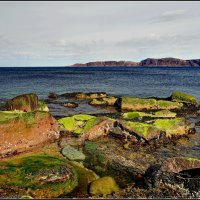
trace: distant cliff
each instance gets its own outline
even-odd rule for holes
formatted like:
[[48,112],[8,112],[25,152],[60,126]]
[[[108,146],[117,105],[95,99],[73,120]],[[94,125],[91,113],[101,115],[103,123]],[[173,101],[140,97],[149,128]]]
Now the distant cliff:
[[124,61],[98,61],[94,62],[89,62],[84,64],[80,64],[78,63],[71,66],[78,67],[103,67],[118,66],[123,66],[121,67],[126,66],[138,66],[138,62]]
[[148,58],[139,62],[127,61],[103,61],[89,62],[84,64],[80,64],[78,63],[70,66],[77,67],[122,67],[126,66],[126,67],[145,66],[154,67],[158,66],[163,67],[184,67],[188,66],[188,67],[192,66],[199,67],[200,65],[200,59],[186,60],[179,59],[175,58],[164,58],[156,59],[152,58]]

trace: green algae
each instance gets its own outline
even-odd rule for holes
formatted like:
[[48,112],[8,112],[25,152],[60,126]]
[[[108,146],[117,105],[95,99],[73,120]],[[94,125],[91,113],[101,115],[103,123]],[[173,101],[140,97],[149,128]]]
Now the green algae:
[[153,117],[160,118],[172,118],[176,117],[176,113],[174,112],[172,112],[168,110],[162,110],[155,112],[153,115]]
[[168,110],[173,109],[179,109],[183,107],[183,104],[178,102],[174,102],[163,100],[158,100],[157,103],[157,108],[160,109],[170,109]]
[[181,102],[190,103],[196,105],[198,105],[198,99],[192,95],[178,91],[174,91],[171,96],[173,102],[174,101]]
[[62,118],[58,120],[58,122],[61,127],[66,129],[71,132],[74,132],[75,135],[77,135],[81,133],[83,129],[83,127],[86,121],[90,120],[91,119],[95,118],[94,116],[83,114],[79,114],[77,115],[76,115],[69,117]]
[[30,126],[36,123],[37,121],[42,119],[46,116],[46,112],[36,111],[30,112],[14,111],[0,111],[0,124],[5,124],[10,122],[14,120],[17,121],[21,120],[25,122],[27,126]]
[[127,110],[141,110],[145,109],[150,110],[167,109],[171,110],[172,109],[179,109],[183,107],[183,104],[178,102],[173,102],[164,100],[160,100],[152,99],[151,98],[147,99],[132,97],[122,97],[121,106],[122,109]]
[[146,116],[150,117],[153,115],[142,112],[126,112],[128,113],[123,113],[122,116],[123,118],[128,119],[133,119]]
[[[2,161],[0,164],[0,186],[2,189],[7,187],[11,187],[22,192],[30,190],[32,194],[36,197],[40,197],[41,195],[45,197],[56,197],[61,194],[70,192],[73,188],[77,186],[77,175],[75,170],[69,165],[68,165],[64,159],[58,158],[47,154],[41,153],[36,153],[35,155],[23,156],[23,155],[19,157],[11,159],[7,161]],[[49,170],[49,175],[54,171],[58,169],[63,166],[66,166],[69,171],[70,176],[64,183],[63,181],[57,182],[53,182],[49,181],[43,183],[42,178]],[[36,178],[41,177],[41,182],[38,182]]]
[[183,125],[185,125],[185,121],[181,118],[176,118],[174,119],[159,119],[155,120],[154,124],[155,126],[156,127],[161,130],[172,130],[177,128]]
[[89,167],[92,167],[97,173],[101,173],[106,171],[106,166],[107,162],[106,157],[103,152],[102,152],[98,150],[98,146],[96,142],[88,141],[85,143],[84,150],[85,154],[89,156],[86,156],[85,164],[89,163],[91,164],[92,162],[92,166]]
[[41,101],[38,101],[38,110],[40,111],[44,111],[48,112],[49,110],[47,104],[43,101],[39,100]]

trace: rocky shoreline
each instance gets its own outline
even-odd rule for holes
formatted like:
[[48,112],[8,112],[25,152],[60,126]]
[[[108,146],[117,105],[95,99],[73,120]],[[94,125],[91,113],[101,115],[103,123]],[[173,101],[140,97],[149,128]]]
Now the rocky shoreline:
[[100,61],[84,63],[77,63],[73,65],[70,66],[73,67],[134,67],[138,66],[151,67],[199,67],[200,65],[200,59],[196,59],[186,60],[175,58],[162,58],[158,59],[152,58],[148,58],[139,62],[129,61]]
[[[96,198],[100,197],[109,198],[200,198],[200,157],[199,152],[200,148],[200,107],[197,100],[194,96],[178,91],[174,91],[169,98],[142,98],[123,96],[113,96],[104,92],[84,93],[80,92],[60,94],[50,93],[49,98],[43,101],[38,99],[37,94],[26,94],[20,95],[8,101],[1,107],[0,116],[0,155],[1,159],[0,166],[0,198]],[[58,116],[56,111],[52,111],[50,107],[55,104],[69,111]],[[98,112],[92,114],[80,111],[86,104]]]

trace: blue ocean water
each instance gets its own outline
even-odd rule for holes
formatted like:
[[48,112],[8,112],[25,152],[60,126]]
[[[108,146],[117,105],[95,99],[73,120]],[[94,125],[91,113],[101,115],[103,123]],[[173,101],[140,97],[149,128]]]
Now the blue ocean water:
[[125,95],[143,97],[150,97],[154,96],[161,97],[166,97],[170,96],[172,91],[178,90],[189,93],[195,96],[200,100],[200,68],[194,67],[152,67],[86,67],[88,68],[78,67],[74,68],[70,67],[30,67],[22,68],[17,67],[13,68],[0,68],[0,99],[8,99],[20,94],[34,92],[42,99],[47,98],[49,92],[54,92],[60,94],[68,92],[106,92],[115,95]]

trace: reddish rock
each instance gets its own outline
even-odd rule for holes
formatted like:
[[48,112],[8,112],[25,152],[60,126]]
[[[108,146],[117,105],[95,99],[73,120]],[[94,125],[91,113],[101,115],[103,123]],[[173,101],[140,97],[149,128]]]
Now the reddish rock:
[[170,158],[164,161],[162,165],[161,170],[164,171],[176,173],[178,173],[182,171],[188,170],[196,168],[200,168],[200,160],[191,158],[177,157],[173,157],[175,158]]
[[34,112],[14,114],[11,112],[0,112],[0,128],[1,132],[0,137],[0,157],[5,157],[8,155],[17,153],[25,151],[32,147],[39,145],[46,142],[53,141],[59,137],[58,125],[55,119],[47,112],[42,112],[36,111]]

